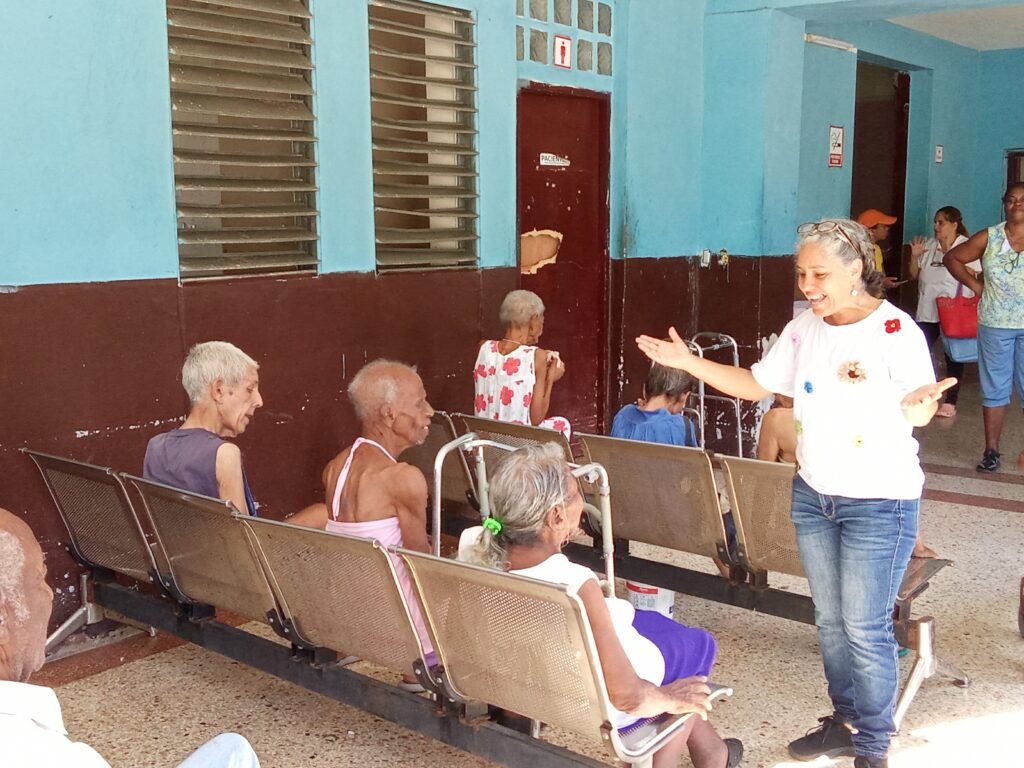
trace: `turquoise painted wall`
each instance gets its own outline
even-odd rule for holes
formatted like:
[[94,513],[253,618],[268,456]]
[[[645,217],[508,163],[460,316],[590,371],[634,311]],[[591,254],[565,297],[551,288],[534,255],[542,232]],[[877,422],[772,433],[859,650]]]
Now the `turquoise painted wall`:
[[977,132],[975,147],[976,164],[975,207],[976,219],[967,223],[974,232],[1002,220],[1003,210],[1000,201],[1006,182],[1006,150],[1024,150],[1024,100],[1015,95],[1016,85],[1024,81],[1024,48],[982,53],[980,57],[980,73],[978,90],[981,95],[975,117]]
[[704,0],[646,0],[629,6],[628,57],[618,56],[622,74],[613,100],[623,105],[624,124],[612,126],[625,132],[623,185],[612,184],[613,200],[622,199],[623,237],[616,255],[655,257],[693,254],[702,247],[702,186],[701,169],[704,86],[703,42]]
[[[836,24],[808,23],[806,31],[842,40],[857,47],[861,58],[911,72],[911,95],[905,204],[906,236],[930,232],[934,211],[945,204],[960,207],[968,224],[975,220],[975,141],[976,121],[972,119],[978,90],[979,56],[977,52],[883,21]],[[934,148],[937,143],[944,146],[944,163],[934,163]]]
[[164,10],[161,3],[132,0],[35,0],[29,4],[6,0],[0,4],[0,167],[0,285],[130,279],[178,275]]
[[[850,210],[854,132],[854,112],[857,57],[855,53],[808,43],[805,48],[797,218],[800,223],[830,216],[849,216]],[[828,167],[830,124],[844,127],[845,156],[842,167]]]

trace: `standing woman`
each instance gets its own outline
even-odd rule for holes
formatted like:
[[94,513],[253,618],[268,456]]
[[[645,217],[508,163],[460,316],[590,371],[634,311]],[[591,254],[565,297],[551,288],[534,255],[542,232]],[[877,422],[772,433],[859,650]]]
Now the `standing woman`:
[[[981,472],[995,472],[1000,466],[1000,441],[1006,408],[1010,402],[1015,379],[1019,398],[1024,402],[1024,258],[1024,182],[1009,185],[1003,198],[1005,221],[976,233],[966,242],[950,250],[944,257],[944,264],[958,281],[981,296],[978,313],[978,351],[986,450],[976,469]],[[984,269],[981,276],[972,275],[967,265],[980,258]],[[1017,460],[1024,465],[1024,451]]]
[[[946,206],[936,212],[934,220],[935,238],[916,237],[911,243],[910,279],[918,281],[918,301],[916,319],[924,334],[930,350],[940,335],[939,317],[936,302],[937,298],[954,296],[958,287],[957,281],[943,263],[944,254],[954,247],[966,242],[969,233],[963,223],[961,212],[956,207]],[[958,382],[945,393],[945,400],[936,413],[936,417],[952,417],[956,415],[956,407],[960,386]],[[945,354],[945,373],[961,381],[965,364],[955,361]],[[980,261],[974,261],[967,267],[977,274],[981,269]],[[963,294],[968,298],[974,295],[968,288]]]
[[897,644],[893,632],[892,607],[915,542],[923,477],[912,429],[929,423],[943,394],[956,380],[947,379],[937,385],[923,334],[909,316],[882,298],[884,275],[873,267],[874,247],[866,228],[846,219],[827,219],[799,227],[795,261],[799,287],[812,306],[787,325],[779,340],[752,370],[728,366],[694,356],[673,328],[670,342],[643,335],[636,342],[653,361],[683,369],[727,394],[758,401],[774,391],[794,398],[798,469],[793,484],[792,512],[801,558],[812,591],[824,669],[834,710],[816,728],[789,744],[790,755],[799,760],[856,755],[855,768],[886,768],[898,686]]

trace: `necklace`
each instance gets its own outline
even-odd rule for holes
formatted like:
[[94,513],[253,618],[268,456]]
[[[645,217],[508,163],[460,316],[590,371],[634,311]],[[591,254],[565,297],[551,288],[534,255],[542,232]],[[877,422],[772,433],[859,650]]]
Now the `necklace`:
[[506,338],[502,338],[501,341],[502,341],[515,344],[518,346],[522,346],[526,344],[525,343]]

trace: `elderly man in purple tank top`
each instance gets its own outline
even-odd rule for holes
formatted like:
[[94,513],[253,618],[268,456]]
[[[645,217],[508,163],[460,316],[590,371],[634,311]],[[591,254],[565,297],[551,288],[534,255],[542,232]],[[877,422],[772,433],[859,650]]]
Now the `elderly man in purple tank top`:
[[182,367],[182,383],[191,403],[190,414],[179,428],[155,437],[148,444],[144,464],[144,476],[148,479],[193,492],[230,501],[240,510],[256,515],[256,506],[243,470],[241,452],[237,445],[224,439],[236,437],[244,432],[255,412],[263,403],[259,388],[258,363],[244,352],[228,342],[210,341],[192,346]]

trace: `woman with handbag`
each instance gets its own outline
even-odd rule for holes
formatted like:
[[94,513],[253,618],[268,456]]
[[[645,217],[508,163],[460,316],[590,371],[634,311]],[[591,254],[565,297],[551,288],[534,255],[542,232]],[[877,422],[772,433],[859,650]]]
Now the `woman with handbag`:
[[[981,472],[994,472],[1000,468],[1000,441],[1006,408],[1010,404],[1014,382],[1020,399],[1024,403],[1024,258],[1024,181],[1009,185],[1003,198],[1005,221],[976,233],[966,242],[951,249],[944,257],[944,264],[958,281],[981,297],[978,312],[978,351],[986,450],[976,469]],[[983,274],[977,278],[968,271],[967,265],[980,258],[983,266]],[[1017,461],[1024,464],[1024,451]]]
[[[911,257],[909,265],[909,279],[918,281],[918,305],[915,319],[924,333],[930,350],[940,335],[939,315],[935,299],[941,297],[952,297],[956,295],[959,284],[942,262],[944,254],[952,248],[967,241],[969,234],[963,223],[961,212],[956,207],[946,206],[936,212],[934,220],[934,238],[916,237],[911,241]],[[960,383],[946,391],[945,400],[936,413],[936,417],[947,418],[955,416]],[[963,363],[952,360],[949,355],[945,354],[945,375],[961,380],[963,376]],[[980,260],[967,265],[976,275],[981,269]],[[970,290],[964,290],[963,295],[968,298],[974,295]]]

